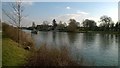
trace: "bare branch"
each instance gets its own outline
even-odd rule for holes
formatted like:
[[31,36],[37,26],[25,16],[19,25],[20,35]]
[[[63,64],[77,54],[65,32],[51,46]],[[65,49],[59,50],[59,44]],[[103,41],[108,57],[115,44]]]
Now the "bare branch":
[[2,10],[4,13],[12,22],[8,21],[11,23],[13,22],[15,26],[15,23],[17,27],[20,27],[21,26],[21,22],[23,18],[24,18],[22,12],[23,14],[24,8],[21,0],[16,1],[18,2],[13,2],[8,4],[10,8],[12,11],[9,11],[12,13],[8,13],[7,10],[2,9]]
[[15,18],[11,15],[7,13],[3,8],[2,10],[6,16],[10,19],[16,24],[17,23]]
[[8,21],[9,23],[13,25],[18,27],[19,26],[15,24],[10,21]]

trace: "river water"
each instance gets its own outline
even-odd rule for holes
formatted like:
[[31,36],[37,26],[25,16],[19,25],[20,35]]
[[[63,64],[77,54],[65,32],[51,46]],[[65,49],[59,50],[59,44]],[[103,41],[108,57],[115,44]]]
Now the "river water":
[[[73,58],[77,61],[81,60],[81,58],[84,59],[85,62],[93,63],[93,65],[98,66],[117,66],[118,64],[118,46],[120,43],[120,36],[118,35],[111,34],[107,34],[91,33],[74,33],[58,32],[45,32],[39,31],[39,33],[37,34],[31,34],[31,35],[33,38],[35,42],[36,46],[37,49],[38,47],[39,49],[40,45],[45,44],[49,46],[57,47],[59,48],[61,46],[66,46],[70,48],[70,53]],[[25,31],[28,32],[30,31]]]

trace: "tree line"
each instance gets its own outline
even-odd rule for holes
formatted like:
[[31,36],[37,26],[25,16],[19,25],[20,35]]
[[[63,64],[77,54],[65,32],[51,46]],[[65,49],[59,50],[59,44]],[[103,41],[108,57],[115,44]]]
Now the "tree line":
[[55,19],[53,19],[52,24],[53,25],[49,25],[49,22],[47,21],[42,21],[44,22],[40,25],[35,26],[35,22],[33,22],[34,26],[35,27],[30,27],[27,29],[33,29],[34,28],[41,31],[49,31],[53,30],[57,31],[70,32],[80,32],[84,31],[82,32],[93,31],[111,31],[116,32],[120,31],[120,21],[119,21],[116,23],[113,22],[111,17],[109,17],[105,15],[101,16],[100,19],[99,23],[101,24],[97,25],[97,24],[94,20],[86,19],[81,23],[81,26],[79,22],[78,22],[74,19],[70,19],[68,25],[64,22],[64,24],[61,20],[58,24]]

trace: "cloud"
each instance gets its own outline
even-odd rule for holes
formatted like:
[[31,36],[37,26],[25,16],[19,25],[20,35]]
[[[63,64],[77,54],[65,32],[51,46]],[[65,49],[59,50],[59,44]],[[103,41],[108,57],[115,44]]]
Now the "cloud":
[[78,10],[77,9],[77,13],[85,14],[89,14],[89,13]]
[[78,22],[80,22],[80,24],[86,19],[88,19],[93,20],[97,22],[97,25],[99,25],[98,20],[99,22],[99,17],[92,16],[88,14],[82,13],[75,13],[71,14],[66,14],[57,16],[44,19],[44,18],[39,19],[35,18],[33,19],[29,18],[25,18],[24,22],[25,22],[27,23],[22,23],[22,25],[27,26],[31,26],[33,21],[36,22],[34,23],[38,25],[42,24],[43,21],[47,21],[51,23],[48,24],[52,24],[52,20],[55,19],[57,22],[58,23],[61,21],[67,23],[68,24],[69,23],[69,19],[74,19]]
[[31,1],[23,1],[23,4],[29,6],[33,5],[33,2]]
[[88,17],[85,19],[94,20],[96,22],[100,21],[99,20],[99,17]]
[[80,24],[86,19],[94,20],[97,24],[97,25],[101,24],[97,21],[99,21],[99,17],[97,16],[93,16],[89,14],[91,13],[83,12],[78,12],[76,13],[70,14],[66,14],[55,17],[51,17],[49,21],[53,21],[51,20],[56,19],[57,23],[59,23],[59,21],[66,22],[68,24],[69,23],[69,19],[74,19],[78,22],[80,22]]
[[66,9],[71,9],[71,7],[67,6]]
[[99,27],[100,22],[97,22],[101,20],[100,19],[99,17],[91,16],[84,19],[94,20],[97,24]]
[[88,14],[80,13],[75,13],[73,14],[67,14],[61,15],[57,17],[51,17],[51,19],[56,19],[56,20],[58,24],[60,20],[61,21],[68,23],[67,24],[69,23],[69,19],[75,19],[76,21],[81,23],[85,18],[89,17],[89,15]]
[[90,13],[84,12],[76,12],[79,13],[84,14],[88,14]]

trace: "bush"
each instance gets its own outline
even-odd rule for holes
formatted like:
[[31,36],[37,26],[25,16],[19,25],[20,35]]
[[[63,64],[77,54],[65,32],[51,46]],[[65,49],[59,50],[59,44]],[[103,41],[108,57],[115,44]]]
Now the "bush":
[[[22,45],[20,47],[26,48],[24,47],[29,46],[30,46],[32,51],[34,48],[34,43],[30,35],[24,32],[20,29],[19,29],[16,27],[11,26],[5,23],[2,23],[3,34],[4,34],[9,37],[16,42]],[[19,46],[19,45],[18,44],[18,46]]]
[[33,54],[33,55],[30,59],[28,64],[26,65],[29,66],[78,66],[79,64],[71,58],[67,48],[64,46],[63,46],[59,49],[55,48],[51,47],[53,48],[49,48],[45,45],[42,45],[38,51],[34,53]]

